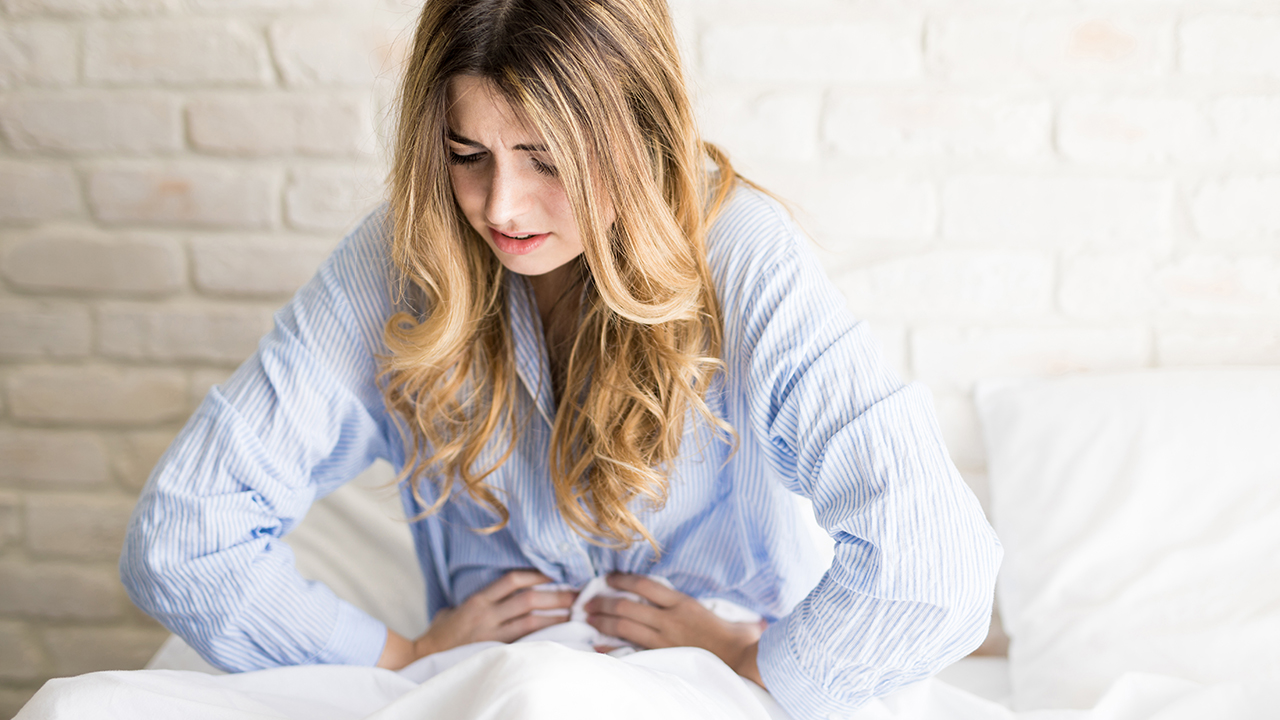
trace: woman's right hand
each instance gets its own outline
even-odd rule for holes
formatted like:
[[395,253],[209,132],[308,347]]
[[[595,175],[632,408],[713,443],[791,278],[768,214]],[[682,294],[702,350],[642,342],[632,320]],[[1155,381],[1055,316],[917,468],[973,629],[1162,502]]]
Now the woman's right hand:
[[534,586],[550,582],[550,578],[536,571],[516,570],[507,573],[490,585],[474,594],[459,606],[438,611],[425,633],[413,642],[388,630],[388,640],[377,666],[392,669],[399,669],[422,657],[463,645],[483,641],[511,642],[543,628],[567,621],[568,613],[551,615],[533,614],[534,610],[568,610],[576,598],[576,593],[571,591],[532,591]]

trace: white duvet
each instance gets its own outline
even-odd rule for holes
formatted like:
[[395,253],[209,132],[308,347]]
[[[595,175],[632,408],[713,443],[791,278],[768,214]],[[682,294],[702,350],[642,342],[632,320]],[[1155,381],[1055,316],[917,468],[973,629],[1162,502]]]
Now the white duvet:
[[[563,720],[603,718],[665,720],[786,719],[768,695],[744,681],[711,654],[693,647],[639,652],[621,658],[575,650],[553,642],[486,644],[455,649],[453,658],[427,658],[399,673],[375,668],[336,666],[305,666],[217,676],[191,671],[155,670],[103,672],[49,681],[14,720],[150,720],[161,717],[194,720],[401,720],[435,718],[466,720]],[[1280,716],[1280,682],[1206,685],[1155,675],[1131,673],[1119,678],[1093,709],[1016,711],[935,678],[911,685],[867,705],[852,717],[859,720],[1272,720]],[[414,674],[429,676],[420,683]]]

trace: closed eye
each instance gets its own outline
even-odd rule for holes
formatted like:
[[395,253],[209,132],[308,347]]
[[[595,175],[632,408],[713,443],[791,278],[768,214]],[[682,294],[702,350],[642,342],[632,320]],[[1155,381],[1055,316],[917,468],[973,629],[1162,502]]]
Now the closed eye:
[[558,170],[553,166],[541,161],[536,158],[532,158],[532,160],[535,170],[540,173],[549,176],[554,177],[558,176]]
[[475,163],[482,159],[485,154],[484,152],[465,154],[461,154],[450,151],[448,154],[448,164],[461,166]]

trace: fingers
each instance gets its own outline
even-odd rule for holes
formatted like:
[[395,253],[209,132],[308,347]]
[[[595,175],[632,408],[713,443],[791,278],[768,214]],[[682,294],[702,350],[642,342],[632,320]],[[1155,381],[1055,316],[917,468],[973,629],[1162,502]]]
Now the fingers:
[[[568,610],[576,599],[577,593],[570,591],[544,591],[527,589],[510,596],[503,600],[495,606],[496,616],[502,623],[537,610]],[[565,616],[552,615],[551,617],[563,620]]]
[[658,628],[662,626],[662,617],[663,609],[622,598],[598,596],[587,603],[583,608],[591,615],[615,616],[629,619],[652,628]]
[[550,582],[550,578],[535,570],[515,570],[508,572],[485,588],[477,592],[473,597],[479,597],[483,602],[496,603],[519,591],[541,584]]
[[614,588],[632,592],[644,598],[655,605],[664,608],[673,606],[690,597],[642,575],[615,573],[610,575],[607,580],[608,584]]
[[502,642],[513,642],[529,634],[548,627],[565,622],[568,618],[564,616],[550,616],[526,614],[511,619],[499,625],[494,634],[494,638]]
[[589,624],[605,635],[616,637],[647,649],[670,647],[671,643],[666,641],[660,633],[653,628],[628,618],[608,615],[591,615],[588,619]]

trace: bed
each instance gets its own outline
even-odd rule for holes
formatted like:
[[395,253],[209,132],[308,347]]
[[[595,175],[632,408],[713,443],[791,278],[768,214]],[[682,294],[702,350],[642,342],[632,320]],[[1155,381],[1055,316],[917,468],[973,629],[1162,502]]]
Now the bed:
[[[991,515],[1007,553],[996,591],[1004,628],[1010,638],[1008,657],[969,657],[932,678],[876,700],[857,713],[858,720],[914,718],[933,720],[1148,720],[1280,718],[1280,368],[1241,368],[1155,371],[983,382],[974,397],[987,446]],[[18,720],[153,717],[215,718],[600,717],[787,717],[768,696],[701,651],[687,648],[638,654],[626,662],[565,649],[574,677],[540,674],[546,643],[480,648],[400,674],[369,668],[302,667],[221,677],[175,636],[165,643],[144,671],[103,673],[52,681],[18,714]],[[409,637],[426,627],[422,585],[388,466],[377,466],[317,504],[289,538],[300,570]],[[830,539],[814,524],[813,539],[820,552],[830,552]],[[656,706],[647,688],[664,686],[670,706]]]

